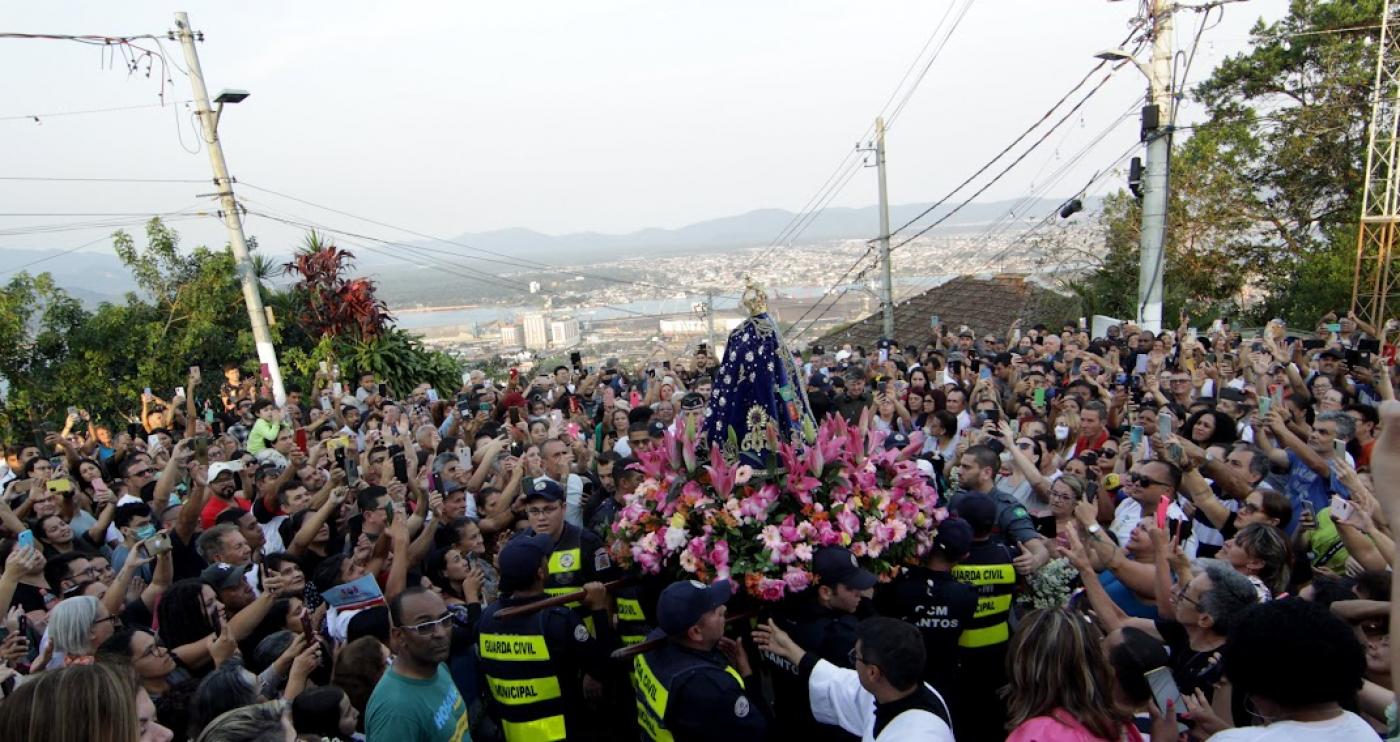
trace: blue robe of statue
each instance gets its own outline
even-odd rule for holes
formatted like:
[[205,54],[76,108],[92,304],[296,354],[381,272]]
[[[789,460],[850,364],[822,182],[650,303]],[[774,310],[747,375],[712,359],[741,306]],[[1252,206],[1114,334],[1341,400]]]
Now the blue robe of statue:
[[771,448],[769,437],[770,423],[776,426],[778,439],[785,442],[800,442],[812,434],[814,423],[800,371],[791,354],[784,345],[777,325],[765,311],[748,318],[730,333],[722,362],[713,377],[713,392],[705,414],[704,428],[709,442],[721,445],[727,458],[755,465],[765,465]]

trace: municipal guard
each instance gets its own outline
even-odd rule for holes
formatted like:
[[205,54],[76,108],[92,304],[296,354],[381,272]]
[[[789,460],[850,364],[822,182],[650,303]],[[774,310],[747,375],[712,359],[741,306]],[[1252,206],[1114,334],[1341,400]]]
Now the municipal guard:
[[956,514],[967,522],[972,531],[972,544],[969,555],[953,569],[954,578],[977,589],[978,600],[972,619],[964,628],[959,638],[960,656],[959,693],[953,705],[964,710],[954,718],[956,735],[961,739],[998,740],[1005,738],[1005,705],[998,692],[1007,683],[1005,662],[1010,630],[1008,621],[1016,580],[1016,572],[1011,552],[993,533],[998,517],[998,506],[989,495],[977,492],[963,494],[955,506]]
[[726,619],[725,604],[731,595],[731,582],[722,579],[709,587],[697,581],[675,582],[662,591],[657,607],[658,636],[666,638],[663,646],[634,658],[633,682],[637,690],[637,713],[643,739],[655,742],[706,740],[741,742],[766,739],[770,722],[768,710],[741,644],[724,637]]
[[959,642],[964,629],[971,623],[978,604],[977,588],[956,579],[953,569],[967,557],[972,547],[973,537],[971,526],[963,518],[950,517],[940,523],[925,564],[907,566],[892,581],[877,588],[874,607],[880,615],[905,621],[918,629],[924,643],[926,661],[923,679],[947,699],[955,696],[959,657]]
[[[543,477],[537,477],[531,483],[525,495],[525,512],[533,533],[548,535],[553,546],[548,563],[548,577],[545,584],[545,593],[551,596],[576,592],[586,583],[612,578],[618,570],[613,566],[607,548],[596,534],[565,522],[565,490],[558,483]],[[591,634],[597,635],[597,621],[608,621],[606,611],[589,611],[576,602],[568,605],[577,613]]]
[[[828,547],[817,550],[812,559],[812,570],[816,576],[816,583],[785,603],[775,621],[803,650],[838,667],[851,667],[850,655],[856,644],[858,622],[855,615],[863,596],[875,587],[877,579],[874,574],[860,567],[856,557],[846,548]],[[854,736],[838,727],[817,722],[813,717],[807,683],[794,664],[772,652],[761,652],[772,679],[775,712],[793,737],[816,742],[827,740],[856,740]]]
[[[478,654],[494,714],[500,721],[507,742],[542,742],[587,737],[590,726],[585,702],[600,699],[602,690],[600,682],[607,665],[606,648],[590,634],[573,610],[562,607],[548,608],[503,620],[497,616],[502,609],[526,605],[544,599],[549,560],[554,544],[546,534],[516,536],[499,552],[501,598],[483,611],[479,626]],[[602,610],[609,597],[600,583],[593,582],[580,586],[587,594],[581,603],[589,609]]]

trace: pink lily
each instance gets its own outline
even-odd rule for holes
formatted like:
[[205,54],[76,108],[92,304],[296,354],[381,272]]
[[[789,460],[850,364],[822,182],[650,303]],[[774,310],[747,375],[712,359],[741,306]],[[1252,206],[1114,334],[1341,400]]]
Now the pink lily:
[[718,445],[712,444],[710,452],[711,464],[704,467],[710,476],[711,483],[721,499],[727,499],[732,491],[735,483],[735,468],[731,468],[725,461]]

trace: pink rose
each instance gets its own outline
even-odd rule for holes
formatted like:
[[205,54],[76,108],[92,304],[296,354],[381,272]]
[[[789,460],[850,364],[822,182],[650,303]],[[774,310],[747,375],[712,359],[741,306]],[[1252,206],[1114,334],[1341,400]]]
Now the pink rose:
[[785,572],[783,576],[783,581],[791,592],[796,593],[803,591],[811,585],[811,575],[807,572],[795,566],[790,566]]
[[758,584],[759,596],[762,600],[773,602],[783,598],[786,588],[786,583],[782,580],[767,578],[762,578]]

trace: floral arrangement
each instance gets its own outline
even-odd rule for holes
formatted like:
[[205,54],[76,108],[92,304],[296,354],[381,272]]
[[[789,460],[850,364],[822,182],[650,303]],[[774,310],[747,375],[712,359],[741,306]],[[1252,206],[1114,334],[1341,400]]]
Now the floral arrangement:
[[1028,589],[1017,597],[1017,603],[1029,609],[1052,608],[1064,606],[1071,596],[1073,580],[1078,576],[1078,570],[1072,566],[1068,559],[1061,557],[1052,560],[1040,569],[1026,576]]
[[917,433],[905,449],[884,450],[885,433],[863,430],[834,415],[821,424],[809,445],[780,442],[776,429],[769,426],[766,467],[727,461],[718,445],[710,445],[705,464],[693,429],[667,434],[661,447],[638,456],[645,479],[625,501],[611,528],[610,546],[615,559],[624,566],[637,565],[644,573],[707,581],[717,578],[735,578],[751,596],[771,602],[806,589],[813,581],[811,562],[814,551],[825,546],[844,546],[881,578],[891,577],[902,565],[918,561],[931,547],[938,523],[946,516],[937,493],[912,460],[923,444]]

